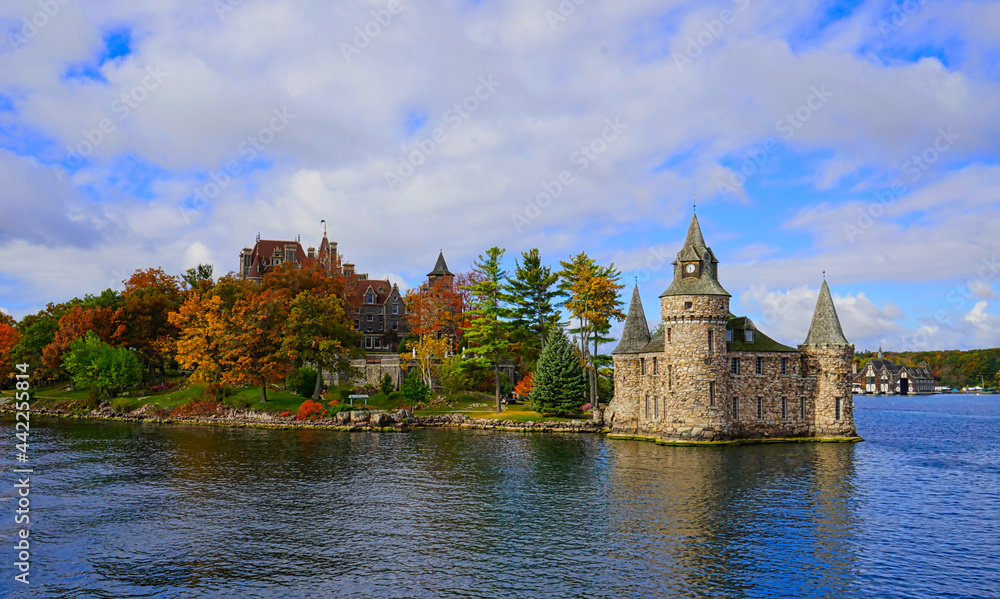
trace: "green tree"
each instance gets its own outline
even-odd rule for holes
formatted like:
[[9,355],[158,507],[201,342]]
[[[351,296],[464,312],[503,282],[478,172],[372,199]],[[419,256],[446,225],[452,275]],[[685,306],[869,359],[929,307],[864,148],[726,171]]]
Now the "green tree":
[[530,398],[535,410],[545,415],[565,416],[578,413],[585,400],[587,386],[582,368],[576,352],[560,326],[550,332],[545,348],[542,352],[535,371]]
[[354,330],[346,315],[343,299],[336,294],[319,295],[313,290],[303,290],[290,303],[289,313],[281,343],[282,350],[292,359],[303,360],[316,366],[318,372],[312,397],[316,401],[320,400],[323,370],[336,367],[340,362],[348,361],[351,355],[360,347],[361,333]]
[[469,326],[465,332],[464,338],[469,344],[467,351],[477,356],[468,362],[475,365],[494,369],[496,413],[501,411],[501,395],[499,361],[509,353],[508,324],[503,320],[509,315],[503,304],[502,284],[506,275],[500,262],[506,250],[494,246],[486,252],[486,259],[481,254],[473,265],[474,282],[465,287],[471,294],[471,308],[469,312]]
[[380,391],[387,396],[393,392],[395,386],[392,377],[390,373],[385,373],[382,378],[380,387]]
[[442,359],[439,369],[441,387],[443,392],[449,395],[454,395],[459,393],[468,389],[470,382],[468,374],[462,364],[462,360],[458,355]]
[[71,344],[64,360],[64,367],[71,375],[75,385],[94,385],[111,397],[116,397],[118,392],[141,381],[141,365],[139,359],[134,352],[126,348],[115,348],[101,341],[91,330]]
[[182,276],[183,281],[191,288],[202,287],[209,288],[213,286],[212,278],[213,274],[213,266],[209,264],[199,264],[197,267],[189,269]]
[[503,287],[504,299],[510,306],[511,339],[520,345],[523,361],[533,366],[544,346],[544,340],[549,331],[558,324],[558,313],[554,305],[555,298],[560,294],[554,287],[559,275],[552,273],[550,268],[542,265],[538,248],[536,248],[522,253],[523,263],[515,262],[514,279],[508,277]]
[[402,387],[401,392],[414,404],[427,402],[430,390],[417,369],[412,369],[407,376]]

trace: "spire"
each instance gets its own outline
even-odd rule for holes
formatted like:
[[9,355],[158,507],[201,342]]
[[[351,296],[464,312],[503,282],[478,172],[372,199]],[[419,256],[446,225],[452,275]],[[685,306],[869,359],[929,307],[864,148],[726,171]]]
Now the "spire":
[[808,335],[804,343],[807,346],[846,346],[850,344],[843,333],[827,281],[824,280],[822,284]]
[[433,270],[426,276],[431,276],[454,275],[448,269],[443,254],[443,249],[439,254],[439,256]]
[[[693,214],[683,246],[674,262],[674,278],[672,284],[661,296],[682,295],[718,295],[731,296],[722,286],[717,279],[718,270],[716,266],[719,262],[714,253],[706,244],[702,233],[697,215]],[[696,269],[689,272],[694,273],[687,276],[682,272],[682,268],[688,263],[696,263]]]
[[641,301],[637,285],[636,284],[631,300],[620,342],[611,353],[615,354],[639,353],[650,341],[651,337]]

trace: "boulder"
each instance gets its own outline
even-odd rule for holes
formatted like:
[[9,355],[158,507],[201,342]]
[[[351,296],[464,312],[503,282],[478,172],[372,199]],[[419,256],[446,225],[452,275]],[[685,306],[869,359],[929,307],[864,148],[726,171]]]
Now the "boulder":
[[367,422],[369,418],[369,413],[365,411],[352,411],[350,413],[351,421],[360,423],[363,422]]

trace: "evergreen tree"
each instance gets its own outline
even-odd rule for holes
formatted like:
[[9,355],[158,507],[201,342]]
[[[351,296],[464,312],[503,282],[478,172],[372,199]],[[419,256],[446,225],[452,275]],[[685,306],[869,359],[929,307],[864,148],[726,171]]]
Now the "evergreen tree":
[[475,366],[492,367],[494,371],[496,412],[501,412],[499,360],[509,353],[508,324],[504,319],[509,315],[502,303],[503,297],[501,285],[507,274],[499,264],[506,250],[494,247],[488,250],[485,259],[481,254],[473,266],[473,278],[475,282],[465,287],[472,295],[469,327],[463,336],[470,346],[467,351],[477,356],[470,363]]
[[515,263],[514,279],[508,276],[503,288],[505,301],[511,306],[510,311],[512,334],[512,339],[520,345],[523,361],[533,366],[544,346],[544,340],[548,333],[558,322],[558,314],[552,302],[559,292],[553,288],[559,277],[548,267],[542,266],[539,252],[537,248],[522,253],[523,263]]
[[577,354],[561,328],[557,327],[551,331],[537,364],[530,398],[536,410],[545,415],[563,416],[578,413],[585,400],[587,386],[581,364]]

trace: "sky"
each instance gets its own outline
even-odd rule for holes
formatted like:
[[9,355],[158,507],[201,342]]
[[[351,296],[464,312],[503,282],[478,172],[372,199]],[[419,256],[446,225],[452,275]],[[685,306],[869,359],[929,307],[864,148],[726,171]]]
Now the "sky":
[[149,0],[4,0],[0,13],[0,309],[18,318],[52,303],[116,288],[137,268],[160,267],[176,275],[200,263],[213,264],[216,275],[237,269],[239,252],[259,236],[319,246],[324,218],[346,261],[408,289],[421,283],[442,249],[453,272],[465,271],[489,246],[505,247],[508,269],[525,250],[537,247],[550,265],[582,251],[621,270],[625,301],[637,282],[651,326],[658,324],[658,296],[667,286],[696,201],[705,239],[720,260],[720,281],[732,295],[732,312],[749,316],[763,332],[792,346],[804,341],[824,271],[847,337],[861,350],[967,349],[1000,346],[1000,211],[1000,3],[976,1],[865,2],[513,0],[509,1]]

